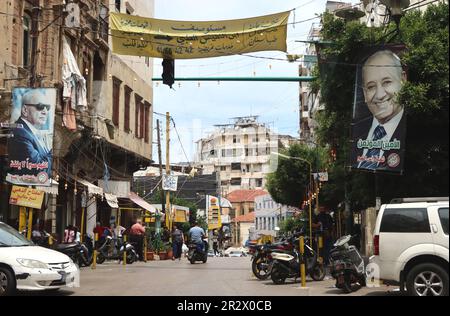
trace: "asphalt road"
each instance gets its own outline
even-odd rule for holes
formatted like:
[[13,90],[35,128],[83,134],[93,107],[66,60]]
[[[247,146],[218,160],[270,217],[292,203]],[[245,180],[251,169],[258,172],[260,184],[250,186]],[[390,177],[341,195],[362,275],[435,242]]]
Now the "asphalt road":
[[326,295],[353,296],[368,295],[372,296],[399,295],[398,291],[394,288],[384,286],[376,288],[360,288],[350,294],[345,294],[339,289],[334,288],[334,280],[330,279],[319,282],[307,280],[307,288],[301,288],[301,284],[289,279],[285,285],[274,285],[271,280],[260,281],[254,277],[251,271],[250,257],[235,258],[223,257],[215,258],[209,258],[206,264],[199,263],[192,265],[186,259],[171,261],[173,260],[140,262],[125,266],[120,265],[115,262],[107,262],[101,265],[97,265],[97,269],[81,268],[80,287],[62,289],[55,293],[35,292],[20,292],[19,295],[59,295],[94,296],[98,295],[117,296],[250,296],[291,296]]

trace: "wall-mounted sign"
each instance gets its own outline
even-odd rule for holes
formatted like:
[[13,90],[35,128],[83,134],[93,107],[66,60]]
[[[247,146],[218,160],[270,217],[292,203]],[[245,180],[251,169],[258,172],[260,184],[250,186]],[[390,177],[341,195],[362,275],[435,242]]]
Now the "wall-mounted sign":
[[168,191],[177,191],[178,176],[167,175],[163,175],[163,180],[162,178],[163,184],[163,190]]
[[41,209],[43,201],[44,196],[44,192],[30,188],[17,186],[13,186],[12,189],[9,202],[10,204],[24,207],[28,207],[37,209]]

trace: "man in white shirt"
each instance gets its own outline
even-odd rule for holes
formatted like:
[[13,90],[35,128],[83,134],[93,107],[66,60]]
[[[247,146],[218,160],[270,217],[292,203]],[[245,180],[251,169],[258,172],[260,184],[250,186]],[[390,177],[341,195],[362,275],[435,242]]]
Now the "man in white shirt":
[[395,170],[401,168],[401,158],[400,151],[405,147],[402,141],[404,138],[404,128],[405,124],[404,109],[397,99],[403,83],[406,79],[406,75],[402,68],[401,62],[398,56],[389,50],[382,50],[376,52],[367,59],[362,68],[362,85],[365,102],[373,116],[360,121],[354,127],[354,139],[356,142],[355,147],[357,148],[356,161],[352,162],[353,166],[359,169],[378,170]]

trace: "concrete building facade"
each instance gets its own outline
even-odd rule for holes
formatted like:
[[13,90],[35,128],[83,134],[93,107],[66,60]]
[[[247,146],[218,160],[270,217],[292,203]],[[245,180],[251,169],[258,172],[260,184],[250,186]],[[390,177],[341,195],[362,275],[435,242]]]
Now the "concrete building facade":
[[[56,187],[52,194],[47,193],[42,210],[37,210],[35,216],[44,222],[45,229],[59,235],[67,224],[81,225],[81,193],[88,192],[87,216],[93,221],[87,228],[95,222],[98,207],[105,202],[100,190],[95,189],[99,179],[130,182],[135,171],[150,164],[152,149],[152,102],[153,96],[151,80],[152,60],[148,58],[118,56],[112,53],[108,22],[109,12],[115,10],[123,13],[153,16],[153,1],[83,0],[72,2],[60,0],[9,0],[0,2],[0,29],[4,35],[0,39],[0,123],[9,121],[11,102],[11,92],[14,87],[50,87],[58,89],[54,129],[52,174]],[[62,97],[63,87],[62,68],[67,62],[67,50],[63,49],[66,41],[73,59],[86,83],[87,106],[68,113],[65,106],[67,101]],[[1,174],[0,201],[0,218],[13,225],[18,217],[17,207],[8,204],[11,185],[5,182],[3,175],[8,162],[7,139],[1,136],[0,141]],[[75,25],[68,24],[66,17],[71,16],[68,5],[75,5],[79,10],[79,15],[75,14],[74,20],[80,22]],[[69,117],[72,121],[70,129],[66,122]]]
[[299,209],[280,204],[275,202],[269,194],[265,195],[257,196],[255,199],[255,233],[258,239],[262,235],[270,235],[276,237],[277,233],[276,227],[279,227],[281,221],[283,221],[293,216]]
[[198,141],[195,162],[198,167],[202,169],[204,174],[218,173],[221,189],[221,194],[225,196],[233,191],[242,189],[247,190],[255,190],[264,188],[266,183],[266,175],[271,172],[270,165],[270,156],[271,152],[278,152],[279,148],[288,146],[296,140],[290,136],[279,135],[274,132],[266,125],[257,121],[257,116],[251,116],[249,117],[241,117],[235,118],[233,124],[216,125],[214,132],[207,137]]

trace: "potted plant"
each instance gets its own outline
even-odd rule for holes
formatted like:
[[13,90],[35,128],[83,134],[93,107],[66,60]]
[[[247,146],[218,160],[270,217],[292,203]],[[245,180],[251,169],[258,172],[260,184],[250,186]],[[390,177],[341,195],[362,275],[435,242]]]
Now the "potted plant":
[[166,249],[168,259],[174,258],[173,257],[173,250],[172,246],[170,242],[166,242],[164,246],[165,246],[165,251]]
[[155,234],[155,236],[153,240],[152,239],[152,244],[154,252],[158,254],[160,260],[165,260],[167,255],[167,254],[164,250],[163,252],[164,246],[164,245],[159,234]]

